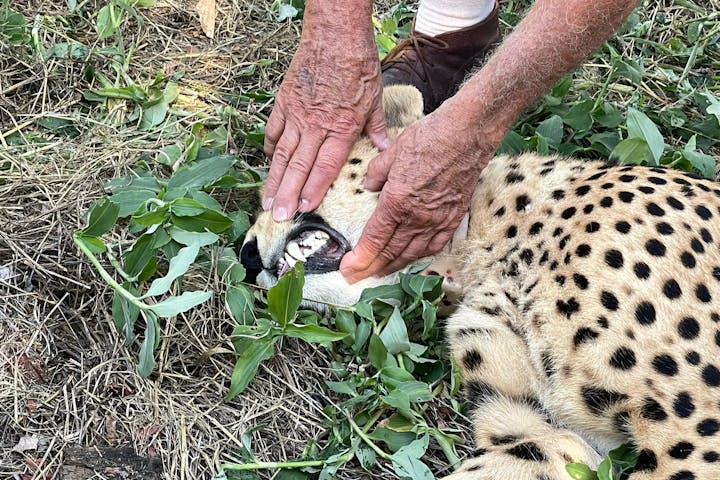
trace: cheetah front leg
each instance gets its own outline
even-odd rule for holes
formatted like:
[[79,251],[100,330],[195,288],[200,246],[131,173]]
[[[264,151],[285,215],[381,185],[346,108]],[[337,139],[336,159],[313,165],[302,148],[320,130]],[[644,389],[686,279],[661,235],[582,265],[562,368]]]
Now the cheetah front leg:
[[471,458],[467,459],[456,472],[444,480],[535,480],[568,479],[565,465],[578,461],[595,467],[600,461],[598,454],[580,437],[574,433],[554,425],[552,420],[537,399],[532,383],[532,369],[526,344],[507,322],[511,310],[503,311],[503,305],[491,304],[473,307],[463,306],[448,320],[447,332],[452,353],[461,369],[466,393],[472,409],[470,416],[473,425],[476,450]]

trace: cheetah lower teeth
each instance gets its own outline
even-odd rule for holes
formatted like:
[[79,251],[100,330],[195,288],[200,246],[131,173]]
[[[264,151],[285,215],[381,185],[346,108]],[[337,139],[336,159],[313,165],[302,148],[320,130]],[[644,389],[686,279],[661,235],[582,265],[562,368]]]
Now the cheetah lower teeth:
[[289,242],[286,247],[286,253],[296,261],[305,262],[307,257],[303,253],[300,247],[297,243],[293,242]]

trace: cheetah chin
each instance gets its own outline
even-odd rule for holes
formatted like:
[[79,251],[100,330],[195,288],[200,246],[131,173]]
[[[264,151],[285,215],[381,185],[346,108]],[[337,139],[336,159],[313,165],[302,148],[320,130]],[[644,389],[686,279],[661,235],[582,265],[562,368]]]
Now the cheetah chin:
[[[446,333],[451,353],[461,370],[474,431],[475,451],[447,480],[569,480],[565,465],[576,461],[596,466],[604,453],[625,441],[634,443],[639,459],[630,480],[720,480],[720,189],[720,185],[685,173],[660,167],[612,166],[605,162],[526,154],[514,157],[498,156],[484,169],[474,195],[468,220],[449,248],[428,268],[452,279],[446,286],[463,297],[456,312],[447,319]],[[251,279],[268,288],[297,260],[306,263],[305,298],[344,306],[355,302],[364,288],[396,281],[397,274],[349,285],[338,271],[340,259],[357,241],[376,205],[378,194],[361,188],[368,162],[378,153],[363,137],[355,145],[346,164],[318,210],[278,224],[263,212],[247,235],[240,255]],[[391,137],[422,116],[422,98],[413,87],[387,87],[384,102]]]

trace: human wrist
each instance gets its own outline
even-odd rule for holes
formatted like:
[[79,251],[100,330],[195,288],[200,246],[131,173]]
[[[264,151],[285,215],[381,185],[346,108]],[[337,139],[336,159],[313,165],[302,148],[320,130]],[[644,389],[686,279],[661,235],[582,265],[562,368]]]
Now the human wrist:
[[334,51],[341,52],[344,56],[358,54],[366,57],[370,51],[376,57],[377,55],[371,19],[373,6],[372,0],[352,0],[342,1],[308,0],[305,9],[301,42],[317,44],[319,39],[327,39],[322,46],[326,54],[330,54]]

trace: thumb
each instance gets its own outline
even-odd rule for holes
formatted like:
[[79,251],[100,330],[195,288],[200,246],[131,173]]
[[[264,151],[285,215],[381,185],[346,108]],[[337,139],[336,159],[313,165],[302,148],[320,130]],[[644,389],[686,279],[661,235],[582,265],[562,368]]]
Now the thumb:
[[387,131],[385,115],[383,109],[381,100],[380,100],[370,114],[364,129],[364,133],[378,150],[383,151],[389,147],[390,143]]
[[394,161],[394,157],[390,152],[386,151],[381,153],[370,161],[363,185],[366,190],[373,191],[380,191],[386,182],[391,168]]

